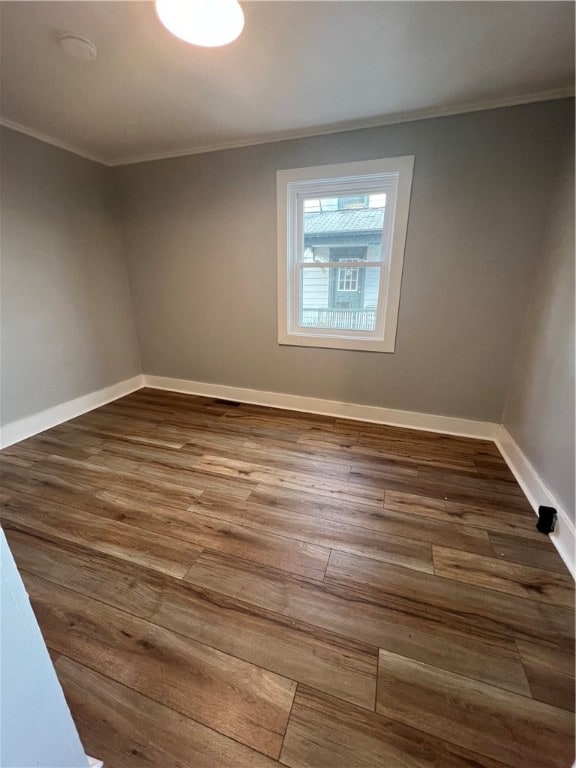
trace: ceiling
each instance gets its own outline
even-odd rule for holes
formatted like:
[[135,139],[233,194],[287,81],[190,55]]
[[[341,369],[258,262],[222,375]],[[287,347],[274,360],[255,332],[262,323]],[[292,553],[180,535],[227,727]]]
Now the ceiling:
[[[2,122],[110,165],[116,164],[416,118],[571,95],[574,83],[574,4],[570,2],[366,2],[360,1],[241,2],[247,19],[240,39],[223,48],[209,49],[190,46],[169,34],[157,19],[153,3],[140,1],[22,2],[0,2],[1,88],[0,113]],[[84,62],[69,57],[57,46],[60,33],[71,32],[90,39],[98,48],[98,59]]]

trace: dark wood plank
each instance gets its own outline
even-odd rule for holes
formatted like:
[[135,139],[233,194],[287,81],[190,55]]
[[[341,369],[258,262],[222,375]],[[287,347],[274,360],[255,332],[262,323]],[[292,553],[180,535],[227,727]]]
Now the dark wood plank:
[[528,680],[533,698],[564,709],[575,711],[575,662],[574,655],[570,653],[564,653],[538,644],[517,640],[516,642]]
[[[243,529],[263,531],[295,541],[357,553],[387,562],[396,562],[424,572],[433,573],[431,546],[427,543],[416,541],[405,536],[394,536],[387,532],[364,529],[341,523],[285,510],[244,502],[231,503],[224,498],[204,493],[188,510],[195,513],[200,512],[215,520],[227,520],[243,524]],[[262,558],[250,558],[238,551],[227,553],[279,567],[283,567],[280,561],[272,557],[267,562]],[[318,577],[311,569],[307,572],[293,567],[288,567],[289,572]],[[323,578],[329,552],[325,549],[326,555],[319,578]],[[212,549],[227,551],[220,546],[205,545]]]
[[114,521],[104,520],[93,514],[43,500],[38,497],[20,494],[0,504],[0,519],[6,529],[13,528],[46,534],[53,538],[82,544],[87,538],[93,550],[113,554],[121,559],[142,564],[173,576],[182,577],[201,551],[201,547],[167,536],[150,532]]
[[492,503],[497,506],[504,506],[517,511],[533,513],[530,505],[519,486],[509,482],[480,477],[477,473],[473,476],[463,471],[458,472],[433,468],[419,468],[418,479],[422,483],[441,487],[448,491],[447,499],[457,501],[470,498],[469,504]]
[[0,466],[2,470],[6,467],[10,468],[11,466],[24,467],[31,467],[40,459],[44,457],[24,444],[17,444],[4,449],[0,455]]
[[449,523],[453,522],[484,529],[491,532],[495,531],[530,538],[537,539],[541,536],[535,528],[535,518],[533,513],[525,514],[505,509],[495,509],[489,506],[484,506],[462,503],[441,499],[430,498],[414,494],[392,491],[387,491],[384,506],[388,509],[416,516],[422,516],[438,521]]
[[517,483],[513,474],[501,457],[485,457],[474,457],[473,461],[479,476],[487,478],[502,480],[512,483]]
[[401,460],[388,458],[371,459],[367,457],[360,461],[357,456],[352,456],[350,472],[348,482],[370,487],[385,488],[396,481],[402,487],[411,487],[413,483],[417,482],[418,471]]
[[353,703],[373,709],[375,702],[377,648],[230,598],[218,593],[165,577],[132,564],[120,563],[111,557],[94,553],[87,548],[62,542],[52,543],[26,533],[8,530],[8,540],[17,563],[21,569],[142,618],[297,681],[301,681]]
[[82,545],[60,540],[49,541],[36,533],[7,529],[5,533],[18,568],[49,581],[142,618],[149,618],[159,603],[166,581],[162,574],[106,554],[95,552],[86,541]]
[[566,768],[574,758],[574,719],[571,713],[538,701],[458,676],[446,671],[381,650],[379,665],[379,681],[377,699],[377,712],[432,735],[441,733],[453,743],[516,768],[524,768],[528,765],[543,768]]
[[[0,487],[0,503],[4,502],[13,497],[16,493],[14,490],[2,487]],[[1,471],[0,474],[1,476]]]
[[15,458],[20,457],[27,460],[21,462],[23,466],[33,466],[36,462],[51,456],[58,456],[89,461],[91,456],[100,450],[102,441],[97,438],[92,438],[88,443],[71,439],[66,439],[65,433],[53,435],[51,430],[32,437],[3,450],[1,456],[5,458],[11,457]]
[[313,476],[307,473],[300,473],[276,470],[238,460],[224,459],[215,456],[205,455],[193,465],[198,470],[220,476],[246,480],[259,484],[271,485],[298,491],[311,493],[351,502],[360,502],[381,508],[384,496],[384,490],[365,488],[334,480],[325,480],[321,475]]
[[469,585],[438,577],[431,578],[416,571],[349,554],[334,551],[331,555],[326,575],[326,582],[353,583],[384,605],[412,611],[417,615],[451,626],[484,634],[540,641],[551,646],[557,645],[567,651],[573,650],[573,633],[574,611],[568,608],[551,605]]
[[143,477],[158,484],[166,482],[184,489],[190,489],[196,492],[195,496],[207,490],[238,498],[247,499],[255,485],[247,480],[238,479],[234,480],[223,476],[216,476],[212,473],[201,471],[195,467],[187,469],[177,462],[171,467],[167,461],[146,460],[124,457],[109,453],[103,450],[91,459],[92,465],[115,470],[119,467],[123,473],[136,479]]
[[[183,457],[190,454],[211,455],[234,461],[240,458],[245,462],[280,471],[309,474],[318,477],[330,478],[343,482],[347,482],[351,466],[349,462],[337,462],[325,461],[317,454],[299,454],[295,451],[266,448],[263,448],[243,439],[231,446],[219,442],[213,434],[214,438],[211,445],[206,445],[205,449],[200,451],[201,445],[200,441],[188,442],[179,452]],[[406,471],[398,471],[404,477]]]
[[[49,429],[37,436],[39,438],[46,438],[52,440],[56,440],[71,446],[85,449],[89,452],[94,452],[105,443],[106,438],[95,435],[88,432],[81,431],[70,426],[71,422],[65,422]],[[27,443],[28,439],[22,442]]]
[[544,569],[568,575],[568,570],[558,554],[553,544],[547,536],[541,535],[540,539],[527,539],[512,535],[490,532],[489,535],[496,557],[512,562]]
[[[449,525],[402,512],[380,509],[358,503],[352,504],[322,497],[311,498],[310,495],[258,485],[247,501],[266,508],[266,516],[261,516],[263,520],[269,519],[269,524],[275,524],[277,517],[273,514],[276,509],[281,516],[289,515],[300,524],[303,518],[310,520],[320,519],[328,531],[338,531],[337,527],[328,525],[325,521],[366,529],[374,534],[379,546],[390,537],[403,538],[428,544],[439,544],[480,554],[493,555],[493,549],[486,531],[456,524]],[[220,500],[208,493],[194,500],[194,505],[203,508],[217,510]],[[247,507],[224,502],[229,514],[238,514]]]
[[[503,768],[502,764],[494,760],[480,756],[470,751],[381,715],[364,711],[299,685],[281,754],[281,762],[293,768],[396,768]],[[437,736],[445,736],[440,730]]]
[[9,471],[2,472],[2,482],[4,486],[17,492],[36,495],[67,504],[72,499],[72,505],[87,503],[88,496],[84,495],[84,503],[76,495],[81,492],[97,499],[113,501],[117,498],[130,498],[153,505],[165,505],[184,509],[203,491],[167,482],[160,482],[122,472],[119,467],[111,468],[102,467],[87,463],[52,457],[52,459],[40,462],[31,469],[25,471],[21,468],[12,467]]
[[302,435],[317,430],[321,432],[331,434],[333,421],[332,417],[326,417],[313,414],[305,414],[282,409],[274,409],[261,406],[255,406],[242,403],[239,408],[228,409],[221,419],[221,424],[225,425],[227,429],[233,429],[239,426],[243,428],[248,427],[253,430],[278,430],[278,432],[293,436],[297,439]]
[[342,458],[352,462],[368,462],[372,464],[380,462],[384,465],[393,461],[418,471],[423,468],[439,468],[451,470],[466,470],[469,474],[476,475],[477,471],[471,458],[451,455],[449,451],[432,451],[424,449],[414,443],[397,441],[387,442],[381,438],[367,438],[361,434],[357,436],[353,433],[345,433],[309,432],[303,434],[298,441],[299,446],[313,446],[319,450],[337,451]]
[[469,456],[457,456],[454,451],[444,450],[441,445],[431,446],[424,446],[415,439],[404,438],[393,440],[379,436],[370,435],[361,432],[357,443],[351,447],[351,452],[360,454],[385,458],[401,457],[409,463],[420,466],[431,467],[439,467],[447,469],[466,469],[476,475],[476,469],[474,463]]
[[25,584],[30,593],[34,609],[48,645],[56,651],[157,701],[220,732],[272,757],[278,758],[296,686],[292,681],[106,605],[23,572]]
[[228,765],[238,768],[273,768],[277,762],[109,678],[61,655],[56,665],[56,669],[84,747],[89,754],[98,755],[109,768],[191,768],[221,768]]
[[98,413],[113,416],[117,415],[152,424],[157,424],[176,427],[179,429],[186,428],[186,433],[191,429],[208,427],[217,428],[220,419],[225,412],[225,408],[219,406],[213,407],[205,401],[203,405],[199,403],[185,404],[185,401],[180,401],[178,405],[172,404],[160,403],[153,398],[149,398],[145,403],[127,399],[110,403],[100,409]]
[[506,562],[498,559],[480,556],[471,553],[435,546],[433,550],[434,554],[434,572],[439,576],[529,599],[574,608],[574,583],[569,575],[556,573],[539,568]]
[[[184,578],[195,585],[220,592],[229,596],[350,638],[354,638],[371,645],[388,648],[460,673],[488,681],[512,690],[529,694],[529,689],[514,642],[506,637],[484,636],[475,629],[463,631],[453,626],[450,621],[439,622],[435,616],[427,618],[422,610],[414,609],[405,601],[397,608],[392,601],[390,607],[376,595],[373,600],[366,592],[351,585],[320,583],[288,575],[283,572],[251,563],[210,553],[203,553]],[[422,574],[426,580],[432,577]]]
[[125,440],[159,446],[178,448],[185,443],[185,435],[183,429],[171,426],[160,426],[143,421],[138,422],[120,415],[115,415],[113,419],[98,409],[71,420],[66,424],[70,427],[80,431],[84,431],[100,437],[117,437]]
[[238,414],[236,409],[231,410],[222,416],[219,423],[227,432],[240,434],[250,437],[269,437],[280,440],[290,444],[295,444],[303,433],[311,428],[311,426],[290,418],[284,418],[283,414],[290,413],[279,409],[268,409],[267,416],[252,416],[244,411],[245,406],[241,405]]
[[[187,541],[194,547],[211,549],[280,568],[294,573],[319,579],[323,578],[329,555],[329,542],[322,546],[301,539],[288,538],[282,535],[269,535],[264,527],[257,529],[236,524],[228,520],[196,513],[190,508],[184,511],[168,506],[147,503],[130,494],[108,495],[107,500],[93,505],[89,499],[86,509],[92,513],[108,519],[132,526],[138,529],[176,538],[182,544]],[[424,552],[414,552],[414,557],[419,556],[422,568],[432,572],[431,550]],[[399,542],[399,548],[408,555],[411,550],[410,543]],[[225,505],[234,501],[225,497],[220,497]]]
[[173,584],[164,589],[160,602],[150,620],[160,625],[171,628],[179,633],[261,666],[296,681],[306,683],[340,698],[373,710],[375,700],[377,653],[376,647],[351,638],[329,632],[315,626],[254,605],[227,597],[217,592],[188,585],[187,590]]
[[365,437],[379,438],[386,445],[399,445],[399,453],[404,445],[413,445],[420,449],[431,451],[444,455],[465,458],[478,459],[487,458],[504,464],[504,460],[495,445],[492,441],[446,434],[376,423],[339,419],[335,419],[333,430],[358,432]]
[[[310,460],[315,461],[320,461],[324,464],[331,464],[341,469],[347,468],[349,472],[351,465],[351,460],[341,455],[338,451],[334,452],[327,450],[318,450],[314,447],[300,443],[288,443],[275,437],[249,436],[244,435],[242,445],[246,449],[273,453],[275,456],[298,459],[303,462]],[[403,476],[417,477],[417,470],[401,468]],[[187,444],[183,450],[189,449]]]

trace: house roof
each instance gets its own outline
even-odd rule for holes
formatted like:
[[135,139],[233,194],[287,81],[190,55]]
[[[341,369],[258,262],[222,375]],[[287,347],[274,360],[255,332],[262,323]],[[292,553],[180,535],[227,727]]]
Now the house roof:
[[371,208],[363,209],[305,213],[304,218],[305,225],[304,230],[306,235],[330,233],[367,232],[382,230],[384,218],[384,209]]

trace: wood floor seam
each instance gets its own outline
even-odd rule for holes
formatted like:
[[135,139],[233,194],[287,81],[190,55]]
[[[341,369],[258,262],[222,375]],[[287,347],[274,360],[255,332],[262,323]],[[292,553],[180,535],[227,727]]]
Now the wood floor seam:
[[[64,585],[58,582],[51,582],[65,589],[78,595],[103,604],[130,615],[148,622],[152,625],[161,626],[175,634],[187,639],[191,639],[210,648],[242,661],[250,661],[244,656],[224,649],[216,643],[200,639],[159,621],[157,614],[158,606],[153,607],[146,613],[138,612],[120,607],[116,604],[75,589],[69,585]],[[298,684],[298,680],[261,661],[259,667],[273,674],[279,675]],[[378,653],[378,648],[365,645],[365,651],[373,654],[374,660],[377,665]],[[346,640],[346,636],[340,636],[335,633],[328,633],[335,641],[339,639]],[[31,576],[50,582],[50,578],[30,573]],[[245,608],[257,611],[248,603],[244,603]],[[165,595],[163,590],[160,594],[160,603]],[[25,576],[28,572],[24,569],[20,569]],[[376,667],[374,673],[374,679],[376,683]],[[224,599],[225,595],[217,595]],[[279,618],[287,618],[279,615]]]
[[[139,615],[131,614],[130,612],[117,607],[91,596],[89,599],[103,604],[127,615],[148,623],[152,626],[159,626],[175,635],[187,640],[192,639],[187,635],[181,633],[174,629],[168,629],[163,625],[159,625],[149,619]],[[195,640],[194,642],[243,662],[247,661],[244,658],[228,652],[223,651],[215,646]],[[74,593],[79,596],[86,597],[83,593],[77,591],[61,585],[57,585],[62,588]],[[285,677],[274,670],[261,666],[260,668],[275,675]],[[34,574],[30,573],[27,575],[47,581],[50,581]],[[298,681],[286,677],[285,679],[298,685]],[[22,570],[23,575],[28,572]],[[66,654],[59,652],[61,656]]]
[[[219,731],[209,725],[202,723],[187,715],[183,715],[176,710],[170,710],[181,715],[192,722],[196,723],[220,736],[224,736],[221,731]],[[140,696],[153,702],[158,703],[157,700],[123,683],[117,683],[121,686],[127,688]],[[66,654],[60,653],[58,658],[65,658],[81,666],[85,666]],[[231,736],[226,734],[225,737],[243,746],[247,746],[243,742]],[[251,750],[265,757],[269,757],[265,753],[260,751],[254,747],[250,747]],[[108,676],[104,673],[98,671],[98,674],[114,682],[114,678]]]

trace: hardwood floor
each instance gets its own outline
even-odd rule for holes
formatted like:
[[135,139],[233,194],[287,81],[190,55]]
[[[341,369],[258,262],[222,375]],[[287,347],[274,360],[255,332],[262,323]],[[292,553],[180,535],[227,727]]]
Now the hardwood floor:
[[536,531],[533,512],[493,443],[148,390],[140,391],[2,451],[0,516],[87,752],[104,759],[106,768],[268,768],[274,765],[301,768],[570,768],[574,757],[574,584],[549,539]]

